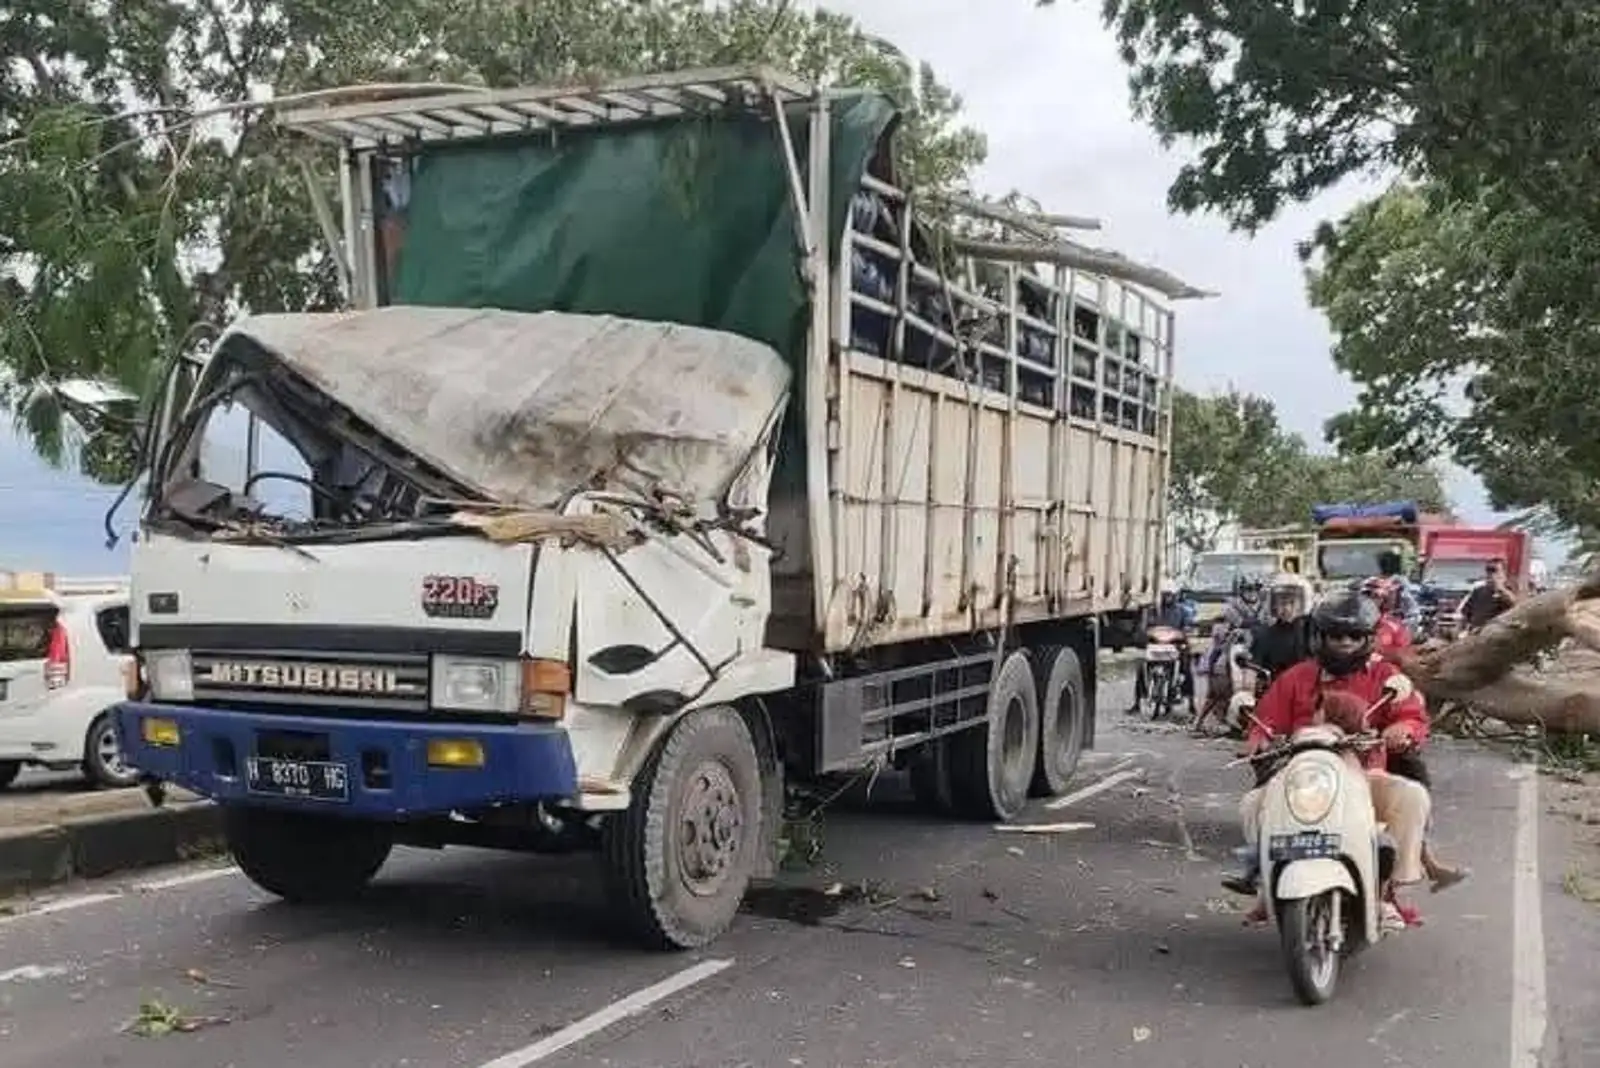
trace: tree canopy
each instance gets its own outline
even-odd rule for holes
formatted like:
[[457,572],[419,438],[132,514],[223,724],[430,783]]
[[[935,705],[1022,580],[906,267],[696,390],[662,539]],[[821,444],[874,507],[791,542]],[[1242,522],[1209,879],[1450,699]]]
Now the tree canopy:
[[877,87],[890,93],[906,112],[897,149],[903,171],[918,186],[960,186],[986,152],[982,135],[960,121],[960,100],[933,75],[837,13],[796,9],[786,0],[544,0],[536,4],[453,3],[431,0],[126,0],[108,6],[88,0],[14,0],[0,24],[0,51],[14,59],[0,69],[0,405],[18,420],[42,455],[111,482],[127,477],[131,451],[115,430],[74,450],[57,384],[74,377],[107,379],[143,395],[163,361],[239,313],[327,309],[340,302],[336,270],[304,190],[303,166],[334,195],[330,158],[279,135],[260,106],[217,112],[227,102],[273,99],[354,82],[436,81],[473,85],[580,82],[648,70],[766,61],[809,77]]
[[1333,455],[1312,453],[1303,439],[1282,427],[1271,400],[1233,390],[1207,396],[1181,390],[1174,395],[1170,509],[1177,538],[1193,553],[1212,549],[1223,523],[1235,522],[1250,529],[1309,524],[1312,505],[1321,502],[1371,502],[1409,498],[1426,511],[1443,511],[1448,503],[1438,472],[1426,464],[1396,464],[1377,454]]
[[1600,13],[1586,0],[1520,5],[1471,0],[1326,0],[1315,5],[1246,0],[1220,5],[1184,0],[1103,0],[1102,12],[1121,44],[1136,107],[1166,143],[1193,149],[1169,192],[1175,210],[1214,210],[1242,230],[1253,231],[1291,202],[1305,200],[1352,175],[1385,172],[1402,176],[1394,189],[1321,230],[1306,247],[1312,302],[1325,312],[1338,340],[1333,357],[1361,388],[1358,409],[1331,422],[1329,437],[1343,449],[1409,460],[1450,456],[1482,477],[1497,507],[1541,506],[1565,525],[1593,527],[1600,516],[1600,445],[1594,408],[1600,315],[1600,156],[1594,152],[1593,118],[1600,95]]

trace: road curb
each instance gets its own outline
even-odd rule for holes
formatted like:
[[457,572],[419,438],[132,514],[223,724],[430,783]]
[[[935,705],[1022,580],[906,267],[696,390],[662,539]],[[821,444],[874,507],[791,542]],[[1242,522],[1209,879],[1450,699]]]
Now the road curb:
[[193,802],[65,820],[60,824],[0,830],[0,896],[38,889],[75,878],[95,878],[119,872],[180,862],[219,851],[223,846],[220,810],[208,802]]

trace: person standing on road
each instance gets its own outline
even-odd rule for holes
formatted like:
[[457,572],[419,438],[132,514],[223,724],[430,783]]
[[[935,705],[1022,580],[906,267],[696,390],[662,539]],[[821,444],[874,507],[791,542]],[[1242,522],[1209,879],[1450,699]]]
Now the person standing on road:
[[1484,580],[1472,589],[1458,606],[1465,630],[1469,632],[1476,631],[1515,605],[1517,599],[1507,580],[1505,564],[1502,559],[1496,558],[1486,563]]

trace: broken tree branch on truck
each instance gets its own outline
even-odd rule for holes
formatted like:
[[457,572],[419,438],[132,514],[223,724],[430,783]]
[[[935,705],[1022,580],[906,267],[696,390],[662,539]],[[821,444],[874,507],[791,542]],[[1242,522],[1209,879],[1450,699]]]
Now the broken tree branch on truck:
[[[1396,660],[1432,703],[1452,701],[1480,706],[1508,724],[1540,726],[1552,733],[1600,733],[1600,572],[1588,573],[1578,584],[1524,600],[1474,634],[1447,645],[1425,647],[1398,654]],[[1556,669],[1536,672],[1524,666],[1538,653],[1564,645]]]

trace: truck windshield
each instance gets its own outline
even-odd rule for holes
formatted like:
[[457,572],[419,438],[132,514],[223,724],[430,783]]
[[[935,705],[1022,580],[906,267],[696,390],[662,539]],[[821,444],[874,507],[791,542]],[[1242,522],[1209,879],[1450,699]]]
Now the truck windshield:
[[235,371],[211,377],[205,396],[185,418],[151,514],[197,527],[239,535],[246,530],[274,539],[317,537],[367,527],[381,527],[428,518],[428,502],[419,479],[406,477],[380,440],[357,433],[350,421],[312,391],[272,376]]
[[1197,560],[1191,587],[1197,591],[1213,593],[1231,591],[1236,580],[1247,575],[1268,581],[1277,569],[1277,554],[1270,552],[1236,553],[1218,553],[1206,554]]
[[1380,575],[1379,558],[1386,551],[1399,551],[1399,546],[1388,542],[1351,542],[1324,544],[1318,551],[1318,561],[1322,577],[1330,579],[1350,579],[1370,577]]
[[1465,590],[1484,578],[1484,560],[1430,560],[1425,564],[1422,575],[1423,582],[1445,590]]

